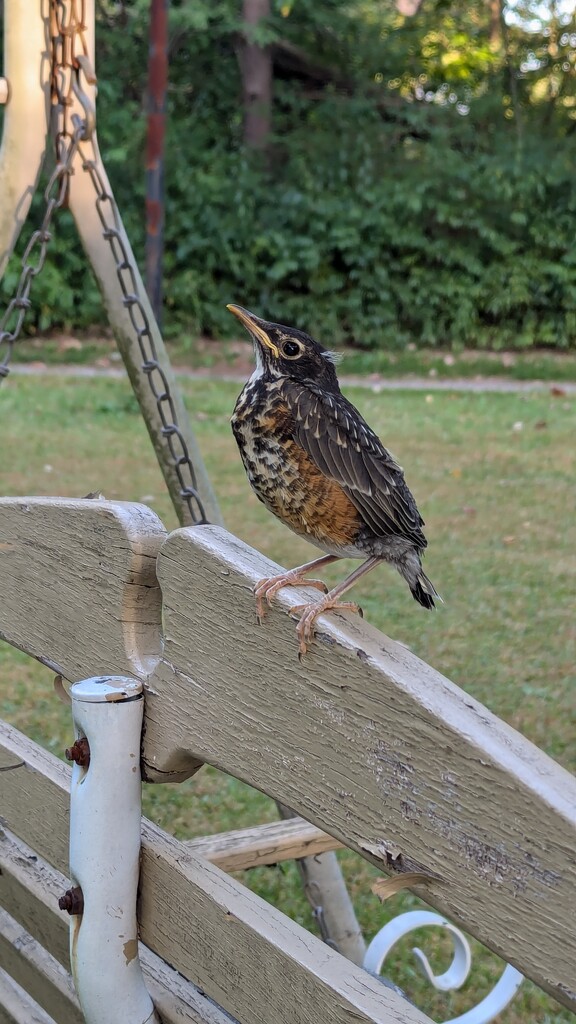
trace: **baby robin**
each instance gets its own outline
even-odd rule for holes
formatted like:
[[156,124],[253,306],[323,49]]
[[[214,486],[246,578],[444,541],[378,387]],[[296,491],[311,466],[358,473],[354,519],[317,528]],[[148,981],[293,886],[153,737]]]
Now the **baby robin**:
[[[321,557],[282,574],[259,582],[255,589],[259,619],[265,614],[264,599],[269,604],[283,586],[309,585],[325,591],[320,601],[292,609],[301,615],[297,628],[300,655],[306,653],[313,637],[315,619],[327,610],[342,608],[359,611],[358,605],[338,600],[361,577],[382,562],[393,564],[407,583],[415,600],[430,610],[439,594],[422,570],[421,555],[428,544],[421,528],[424,524],[401,468],[353,405],[341,393],[332,355],[310,336],[296,329],[265,321],[240,306],[230,304],[227,308],[241,321],[253,339],[257,367],[238,397],[231,423],[250,484],[263,504],[293,531],[327,553]],[[366,560],[329,593],[323,581],[306,579],[308,572],[347,556]]]

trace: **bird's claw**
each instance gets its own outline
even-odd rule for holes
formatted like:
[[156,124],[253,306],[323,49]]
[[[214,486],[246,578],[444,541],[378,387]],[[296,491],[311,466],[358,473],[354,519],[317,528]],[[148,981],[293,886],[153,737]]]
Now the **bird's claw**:
[[267,611],[264,602],[271,608],[274,596],[283,588],[289,586],[307,586],[321,590],[325,595],[328,591],[326,584],[321,580],[307,578],[301,574],[288,572],[277,576],[260,580],[254,587],[254,592],[256,599],[256,611],[258,623],[261,626]]
[[[328,600],[325,596],[317,604],[311,603],[295,606],[289,610],[292,617],[300,617],[296,630],[299,644],[298,651],[299,661],[308,652],[314,637],[314,625],[318,616],[328,611],[335,610],[344,610],[356,612],[363,618],[363,612],[358,604],[351,602],[342,602],[335,599]],[[271,606],[274,597],[283,587],[292,586],[306,586],[321,590],[324,595],[328,594],[328,589],[323,581],[316,579],[308,579],[300,573],[288,572],[277,576],[260,580],[254,588],[254,592],[256,600],[256,610],[258,625],[262,624],[267,610],[266,606]]]
[[363,617],[363,612],[359,605],[353,602],[340,602],[336,600],[329,602],[322,601],[315,605],[311,604],[295,606],[289,610],[292,618],[300,616],[296,631],[299,642],[298,658],[300,662],[303,656],[308,652],[314,637],[314,627],[316,619],[327,611],[338,610],[353,611]]

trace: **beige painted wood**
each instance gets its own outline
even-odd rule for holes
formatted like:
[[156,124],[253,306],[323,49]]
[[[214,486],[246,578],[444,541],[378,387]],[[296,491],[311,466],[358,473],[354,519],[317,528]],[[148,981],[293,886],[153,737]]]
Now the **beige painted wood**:
[[166,531],[157,516],[146,506],[96,500],[33,498],[0,498],[0,593],[6,595],[0,604],[0,636],[73,681],[102,673],[144,675],[152,670],[160,653],[160,596],[155,575],[155,558]]
[[[312,1019],[332,1024],[429,1024],[429,1019],[227,875],[187,850],[186,846],[143,819],[143,845],[140,914],[141,937],[145,945],[245,1024],[308,1024]],[[27,791],[36,816],[33,822],[15,786],[3,793],[2,812],[10,828],[32,846],[41,858],[52,858],[52,823],[60,819],[68,799],[69,769],[5,723],[0,725],[2,759],[18,757],[27,761],[30,776]],[[48,939],[51,952],[62,962],[66,962],[67,948],[53,919],[57,911],[42,902],[44,888],[54,896],[58,875],[45,864],[37,865],[20,855],[14,839],[9,851],[2,850],[5,842],[0,842],[0,903],[44,945]],[[0,774],[0,779],[17,775],[16,771]],[[42,771],[51,762],[50,779]],[[38,884],[37,872],[45,885]]]
[[33,999],[60,1024],[84,1024],[84,1019],[79,1006],[71,976],[32,936],[5,911],[0,908],[0,962],[13,979],[26,990]]
[[296,858],[305,891],[314,899],[315,906],[322,908],[323,922],[332,946],[354,963],[363,965],[366,946],[337,858],[332,851],[341,847],[342,843],[300,818],[294,818],[289,810],[278,804],[280,811],[287,814],[290,819],[221,834],[197,838],[185,844],[190,851],[203,857],[226,872],[237,871]]
[[[1,824],[9,829],[50,864],[66,875],[68,869],[69,835],[69,796],[71,773],[70,767],[6,722],[0,720],[0,770],[0,792]],[[12,770],[5,770],[14,765],[22,765]],[[2,845],[2,833],[0,829],[0,850]],[[52,823],[47,830],[46,822]]]
[[69,969],[69,916],[58,909],[58,899],[68,887],[68,882],[62,888],[62,878],[37,854],[8,830],[3,830],[0,834],[0,906],[63,966]]
[[[61,671],[69,680],[105,672],[128,672],[139,676],[151,670],[160,648],[158,589],[151,562],[164,535],[163,526],[147,508],[116,503],[36,499],[28,501],[9,499],[0,508],[0,585],[12,597],[0,611],[0,635]],[[330,899],[341,925],[334,929],[327,912],[325,919],[332,939],[356,963],[363,959],[363,942],[351,938],[360,931],[335,858],[325,858],[308,866],[324,904]],[[85,564],[87,550],[95,554],[89,568]],[[156,773],[156,781],[166,781],[163,773]],[[329,880],[333,891],[326,891]],[[64,579],[63,566],[68,570]]]
[[341,848],[343,844],[301,818],[268,823],[250,828],[196,838],[184,844],[191,854],[203,857],[225,872],[241,871],[255,867],[272,864],[285,860],[316,856],[326,851]]
[[322,616],[313,650],[299,663],[293,622],[285,613],[307,593],[285,589],[261,628],[256,623],[252,586],[277,567],[217,528],[173,532],[161,549],[158,571],[164,597],[165,649],[147,703],[145,758],[164,770],[184,773],[199,760],[208,761],[278,799],[386,871],[422,871],[437,879],[421,892],[425,899],[521,970],[567,1006],[576,1010],[576,859],[576,780],[469,696],[406,650],[352,615]]
[[4,969],[0,967],[0,1024],[41,1024],[61,1024],[50,1017]]
[[430,1024],[429,1018],[356,966],[250,892],[247,888],[209,863],[188,853],[183,845],[147,821],[143,830],[142,889],[139,921],[143,941],[237,1017],[241,1024],[310,1024],[310,1020],[332,1024],[369,1024]]
[[[148,684],[145,756],[156,777],[177,779],[191,774],[204,759],[271,794],[387,871],[419,870],[436,878],[422,893],[428,901],[479,938],[573,1010],[576,1006],[576,941],[571,924],[574,917],[576,780],[434,670],[354,617],[330,616],[320,620],[318,637],[308,657],[298,663],[293,621],[285,614],[304,594],[285,590],[262,627],[256,626],[251,586],[276,567],[225,533],[209,527],[175,532],[164,542],[159,561],[166,632],[164,655]],[[153,572],[153,556],[164,530],[149,510],[110,503],[7,499],[0,501],[0,586],[11,598],[0,606],[0,633],[72,678],[94,672],[94,660],[101,656],[105,671],[128,671],[127,664],[154,667],[150,635],[159,649],[158,595]],[[2,813],[5,787],[17,771],[0,776]]]
[[[72,990],[71,976],[58,965],[69,966],[68,916],[59,911],[56,897],[68,887],[68,880],[62,873],[41,860],[23,843],[5,831],[0,842],[0,868],[4,874],[0,879],[0,905],[8,905],[14,914],[13,918],[0,909],[0,956],[9,937],[16,936],[16,948],[3,964],[17,981],[23,984],[26,978],[26,989],[46,1009],[50,1010],[59,1024],[76,1024],[84,1018],[76,1015],[77,1000],[75,996],[67,997]],[[230,1017],[212,1003],[192,984],[141,943],[140,956],[146,983],[164,1024],[230,1024]],[[41,939],[42,946],[17,922],[16,917]],[[15,959],[25,948],[25,955],[20,966]],[[60,993],[59,1013],[55,1012],[58,993]],[[43,945],[52,950],[48,960]],[[49,836],[45,832],[45,845],[49,846]],[[1,923],[7,920],[10,926],[2,928]],[[62,791],[62,798],[67,799],[66,791]],[[17,937],[23,934],[23,942]]]
[[212,1002],[190,982],[145,946],[140,943],[140,958],[147,987],[164,1024],[235,1024],[230,1016]]

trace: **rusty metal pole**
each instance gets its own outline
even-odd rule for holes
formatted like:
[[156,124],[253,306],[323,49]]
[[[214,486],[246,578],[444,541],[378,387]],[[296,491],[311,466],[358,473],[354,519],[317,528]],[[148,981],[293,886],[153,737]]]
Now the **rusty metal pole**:
[[146,156],[146,287],[157,323],[161,326],[163,289],[162,283],[165,209],[164,194],[164,146],[166,126],[166,101],[168,77],[168,0],[151,0],[150,19],[147,110],[148,114]]

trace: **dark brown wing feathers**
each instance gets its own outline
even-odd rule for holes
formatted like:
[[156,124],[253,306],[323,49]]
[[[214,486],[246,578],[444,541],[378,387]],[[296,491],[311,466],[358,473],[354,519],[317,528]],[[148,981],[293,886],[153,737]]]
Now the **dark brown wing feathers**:
[[400,535],[409,538],[420,549],[426,548],[426,540],[420,528],[424,524],[400,467],[358,412],[343,395],[323,392],[310,381],[300,383],[286,379],[282,386],[282,392],[295,423],[295,439],[308,453],[322,473],[340,484],[361,514],[367,526],[378,536]]

